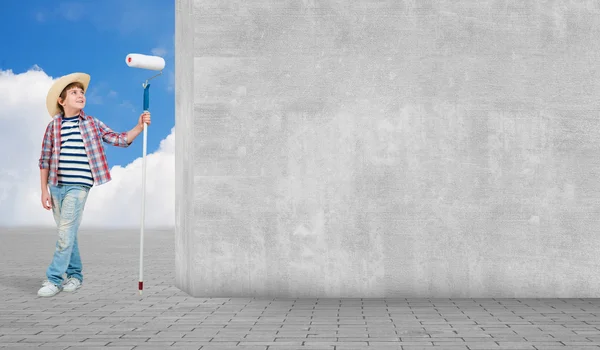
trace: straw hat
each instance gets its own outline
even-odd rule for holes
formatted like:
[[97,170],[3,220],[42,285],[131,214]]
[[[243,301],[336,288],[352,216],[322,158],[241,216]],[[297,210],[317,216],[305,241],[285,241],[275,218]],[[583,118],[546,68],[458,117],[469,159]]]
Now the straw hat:
[[66,75],[58,79],[52,86],[48,92],[46,101],[47,109],[51,117],[53,117],[61,112],[58,106],[58,99],[60,95],[66,86],[74,82],[80,82],[84,87],[84,91],[86,91],[90,81],[90,75],[83,73],[77,73],[79,72]]

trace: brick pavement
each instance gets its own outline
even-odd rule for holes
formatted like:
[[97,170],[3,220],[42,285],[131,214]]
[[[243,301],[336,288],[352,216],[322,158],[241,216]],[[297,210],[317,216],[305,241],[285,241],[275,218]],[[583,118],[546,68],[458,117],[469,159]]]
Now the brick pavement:
[[141,297],[137,292],[139,253],[139,231],[82,231],[80,237],[85,280],[83,288],[72,294],[62,292],[52,298],[41,298],[36,296],[54,248],[55,236],[52,230],[18,229],[2,229],[0,235],[0,349],[127,349],[253,349],[276,350],[311,349],[346,350],[359,349],[463,349],[468,350],[491,349],[600,349],[600,299],[501,299],[497,298],[467,299],[311,299],[193,298],[174,287],[174,248],[172,231],[147,231],[145,243],[145,290]]

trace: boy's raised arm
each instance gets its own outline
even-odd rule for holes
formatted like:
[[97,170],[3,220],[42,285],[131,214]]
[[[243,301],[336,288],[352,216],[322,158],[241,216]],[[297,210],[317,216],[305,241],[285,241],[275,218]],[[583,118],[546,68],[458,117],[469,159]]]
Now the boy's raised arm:
[[143,122],[150,124],[150,112],[145,112],[140,115],[137,125],[130,130],[126,132],[116,132],[111,129],[101,121],[94,117],[94,119],[100,130],[102,137],[103,141],[112,145],[120,147],[128,147],[139,134],[143,132]]
[[128,132],[115,132],[100,120],[94,117],[94,120],[99,129],[103,141],[117,147],[123,147],[125,148],[127,147],[132,143],[129,141]]

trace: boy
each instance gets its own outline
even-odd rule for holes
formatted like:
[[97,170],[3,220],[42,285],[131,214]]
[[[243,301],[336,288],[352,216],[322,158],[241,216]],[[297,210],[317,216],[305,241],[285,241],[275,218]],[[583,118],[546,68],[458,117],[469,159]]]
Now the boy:
[[[102,141],[120,147],[128,147],[143,130],[143,122],[150,126],[150,114],[146,112],[140,115],[137,125],[128,132],[115,133],[98,119],[85,114],[83,110],[86,101],[85,94],[91,77],[86,73],[72,73],[58,79],[49,90],[46,101],[46,105],[52,120],[47,126],[43,140],[39,164],[41,180],[41,200],[43,208],[52,210],[58,230],[58,237],[53,258],[46,272],[47,279],[38,291],[38,295],[44,297],[54,296],[62,290],[72,292],[81,287],[83,281],[82,268],[77,239],[77,234],[88,193],[93,185],[100,185],[111,180]],[[63,276],[66,272],[67,282],[63,286]]]

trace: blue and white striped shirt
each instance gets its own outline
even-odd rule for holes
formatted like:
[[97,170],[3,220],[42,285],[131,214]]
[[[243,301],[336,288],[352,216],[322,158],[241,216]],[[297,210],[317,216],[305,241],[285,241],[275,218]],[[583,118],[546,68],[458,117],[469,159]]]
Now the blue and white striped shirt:
[[64,185],[81,185],[89,187],[93,186],[94,182],[88,158],[84,146],[79,127],[79,119],[76,115],[75,117],[63,117],[61,125],[61,138],[60,153],[58,171],[58,183]]

